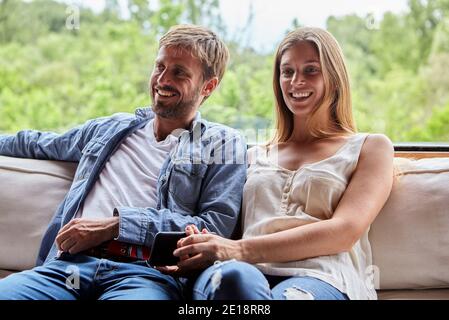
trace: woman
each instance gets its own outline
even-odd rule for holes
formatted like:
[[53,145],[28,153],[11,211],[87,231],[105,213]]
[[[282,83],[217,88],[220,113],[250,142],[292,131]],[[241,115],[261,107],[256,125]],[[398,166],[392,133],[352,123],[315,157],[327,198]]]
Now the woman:
[[356,133],[356,127],[353,119],[348,75],[340,47],[332,35],[319,28],[299,28],[286,36],[279,46],[275,59],[273,83],[276,101],[277,133],[268,145],[255,147],[249,150],[249,166],[242,207],[243,235],[241,240],[230,240],[205,232],[200,233],[193,225],[187,228],[189,236],[179,241],[175,255],[181,257],[178,273],[210,266],[199,277],[194,286],[194,299],[377,299],[372,279],[371,252],[368,236],[369,227],[388,198],[393,183],[393,149],[391,141],[385,135]]

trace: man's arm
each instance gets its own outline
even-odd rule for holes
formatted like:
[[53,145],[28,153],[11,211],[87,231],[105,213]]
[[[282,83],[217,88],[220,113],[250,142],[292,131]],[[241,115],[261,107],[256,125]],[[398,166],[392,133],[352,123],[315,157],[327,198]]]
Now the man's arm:
[[92,121],[88,121],[83,125],[78,126],[62,134],[58,134],[53,132],[43,132],[32,130],[23,130],[14,135],[0,135],[0,155],[14,157],[53,160],[71,161],[76,162],[81,158],[81,150],[87,142],[89,129],[91,128]]
[[156,234],[161,231],[183,231],[187,225],[195,225],[201,230],[205,228],[209,231],[225,237],[230,237],[235,228],[239,218],[244,184],[246,179],[246,145],[241,138],[234,136],[225,143],[229,151],[232,144],[235,148],[235,161],[231,164],[210,164],[202,181],[202,188],[197,206],[198,214],[191,215],[166,209],[122,207],[115,208],[113,218],[97,221],[81,219],[74,219],[61,229],[56,239],[56,243],[61,250],[76,253],[93,247],[105,241],[114,239],[124,242],[147,246],[151,245]]
[[[237,133],[232,133],[224,139],[215,139],[215,147],[210,152],[215,161],[209,165],[203,178],[200,196],[197,205],[197,212],[192,215],[167,209],[118,207],[115,211],[119,218],[119,233],[117,239],[121,241],[143,245],[150,246],[157,232],[164,231],[183,231],[187,225],[195,224],[199,230],[206,229],[211,232],[227,237],[231,236],[237,224],[239,217],[243,192],[243,188],[246,178],[247,161],[246,156],[246,143],[241,135]],[[186,192],[185,197],[190,196]]]
[[[151,208],[120,207],[115,209],[115,217],[99,220],[73,219],[59,231],[56,241],[59,249],[74,254],[98,245],[108,240],[115,239],[124,242],[147,246],[151,246],[156,233],[160,231],[184,231],[187,225],[194,225],[201,230],[205,228],[209,231],[225,237],[230,237],[237,223],[240,211],[243,187],[246,175],[246,165],[236,164],[228,165],[212,165],[209,169],[210,175],[205,182],[205,186],[198,209],[200,214],[194,216],[165,209],[159,210]],[[221,187],[217,181],[223,182],[226,187]]]
[[150,246],[157,232],[162,231],[183,231],[187,225],[194,224],[201,230],[205,228],[210,232],[216,233],[225,237],[230,237],[237,223],[240,210],[244,183],[246,176],[246,164],[215,164],[208,167],[209,175],[204,190],[206,190],[201,197],[198,208],[199,214],[193,216],[165,209],[122,207],[116,208],[119,218],[119,232],[117,240],[142,245]]

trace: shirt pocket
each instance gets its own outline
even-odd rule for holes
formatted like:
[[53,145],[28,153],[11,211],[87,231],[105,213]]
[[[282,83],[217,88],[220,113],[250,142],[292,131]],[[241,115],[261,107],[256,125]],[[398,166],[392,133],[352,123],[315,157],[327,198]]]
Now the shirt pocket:
[[104,147],[104,143],[96,140],[93,140],[88,142],[82,150],[82,155],[75,178],[79,180],[87,178],[90,174],[98,158]]
[[203,179],[206,173],[208,167],[207,164],[175,164],[173,167],[169,183],[169,192],[172,196],[177,204],[189,211],[194,211],[200,196]]

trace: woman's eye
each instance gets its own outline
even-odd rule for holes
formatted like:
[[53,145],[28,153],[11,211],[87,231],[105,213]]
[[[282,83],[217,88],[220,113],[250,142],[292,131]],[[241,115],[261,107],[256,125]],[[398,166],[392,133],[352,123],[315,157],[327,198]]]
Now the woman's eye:
[[289,69],[283,69],[285,70],[281,70],[281,74],[284,76],[291,76],[293,73],[293,71]]
[[312,67],[307,67],[305,70],[306,73],[315,73],[319,71],[320,70],[316,67],[310,66]]

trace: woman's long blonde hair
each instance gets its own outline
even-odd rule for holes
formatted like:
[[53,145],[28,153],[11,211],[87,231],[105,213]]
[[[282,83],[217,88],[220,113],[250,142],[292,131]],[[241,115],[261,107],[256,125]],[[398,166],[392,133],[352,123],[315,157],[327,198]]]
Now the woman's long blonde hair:
[[[275,135],[270,143],[278,143],[287,141],[291,137],[293,130],[293,114],[289,109],[284,101],[280,84],[280,67],[281,59],[286,50],[291,48],[300,41],[310,41],[316,48],[319,55],[324,81],[324,95],[320,104],[312,111],[312,115],[307,122],[307,127],[312,136],[318,138],[323,138],[338,135],[354,134],[357,131],[352,112],[352,108],[349,79],[342,51],[336,39],[328,32],[320,28],[302,27],[287,34],[277,49],[274,66],[273,82],[276,110],[276,128]],[[323,113],[330,113],[330,122],[322,123]]]

